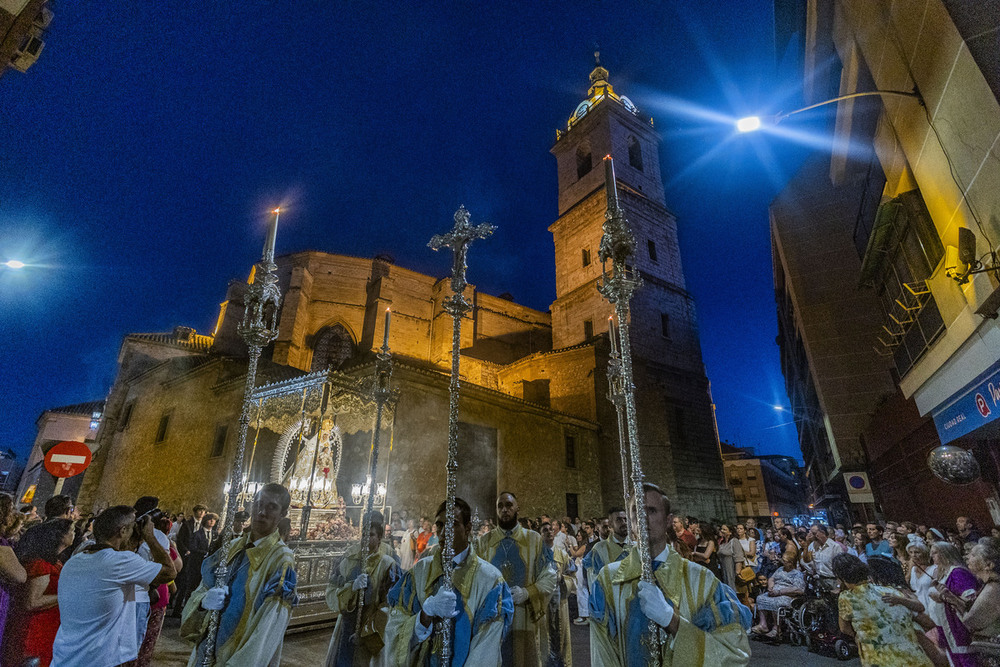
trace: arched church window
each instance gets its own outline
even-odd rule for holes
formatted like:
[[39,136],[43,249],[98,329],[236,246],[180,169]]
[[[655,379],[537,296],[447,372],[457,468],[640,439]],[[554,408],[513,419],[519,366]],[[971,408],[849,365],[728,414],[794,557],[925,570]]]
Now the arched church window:
[[353,341],[347,330],[342,325],[338,324],[331,327],[326,327],[316,334],[310,371],[322,370],[328,367],[335,369],[339,368],[353,353]]
[[643,172],[642,148],[635,136],[630,136],[628,142],[628,146],[629,162],[632,167]]
[[581,178],[591,171],[592,167],[592,158],[590,148],[586,146],[579,146],[576,153],[577,163],[577,176],[579,180]]

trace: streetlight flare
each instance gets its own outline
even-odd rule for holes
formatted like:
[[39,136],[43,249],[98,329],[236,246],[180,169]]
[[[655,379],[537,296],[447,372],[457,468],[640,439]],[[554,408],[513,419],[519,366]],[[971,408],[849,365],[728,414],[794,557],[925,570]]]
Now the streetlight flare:
[[20,269],[25,267],[25,264],[19,260],[11,259],[4,263],[4,265],[11,269]]
[[762,127],[761,119],[757,116],[752,116],[748,117],[742,118],[736,122],[736,126],[739,131],[744,133],[758,130]]

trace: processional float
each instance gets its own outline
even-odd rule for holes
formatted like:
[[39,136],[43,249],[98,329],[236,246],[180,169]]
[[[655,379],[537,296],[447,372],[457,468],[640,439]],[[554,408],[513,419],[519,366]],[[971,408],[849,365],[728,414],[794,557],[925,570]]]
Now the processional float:
[[[607,208],[598,258],[602,261],[602,277],[596,289],[615,307],[615,314],[618,321],[618,342],[617,349],[620,359],[615,359],[615,333],[612,321],[609,331],[612,343],[612,362],[608,368],[609,380],[615,375],[609,390],[618,414],[620,439],[625,434],[628,444],[628,456],[624,440],[620,440],[624,482],[624,470],[629,469],[631,474],[631,486],[624,484],[626,502],[633,501],[637,533],[637,543],[641,565],[641,581],[654,584],[643,489],[644,475],[642,470],[637,425],[629,326],[630,302],[633,294],[642,284],[641,278],[630,269],[627,262],[635,253],[636,243],[623,210],[619,205],[613,161],[609,154],[604,159],[607,200]],[[669,638],[655,622],[650,621],[648,631],[643,638],[654,664],[659,665],[662,661],[662,647]],[[610,274],[607,265],[610,260],[611,264]]]
[[[470,213],[461,205],[454,217],[454,226],[447,234],[433,236],[428,245],[432,249],[450,248],[453,253],[451,281],[452,296],[444,301],[444,309],[453,317],[452,359],[449,392],[449,417],[448,452],[446,474],[446,500],[442,556],[444,590],[452,590],[454,547],[454,518],[456,487],[459,418],[459,378],[462,319],[472,306],[463,294],[467,286],[466,275],[467,268],[466,257],[469,245],[476,239],[487,238],[495,231],[495,227],[487,223],[476,225],[470,224]],[[442,641],[441,665],[448,667],[451,661],[453,632],[451,619],[446,619],[434,630],[441,633]]]

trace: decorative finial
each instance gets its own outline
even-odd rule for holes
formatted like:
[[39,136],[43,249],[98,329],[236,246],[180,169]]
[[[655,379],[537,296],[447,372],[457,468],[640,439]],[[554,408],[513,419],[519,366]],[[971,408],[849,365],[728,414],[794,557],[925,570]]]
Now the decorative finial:
[[601,65],[600,60],[600,54],[599,47],[596,43],[595,45],[595,49],[594,53],[595,61],[595,66],[598,67]]

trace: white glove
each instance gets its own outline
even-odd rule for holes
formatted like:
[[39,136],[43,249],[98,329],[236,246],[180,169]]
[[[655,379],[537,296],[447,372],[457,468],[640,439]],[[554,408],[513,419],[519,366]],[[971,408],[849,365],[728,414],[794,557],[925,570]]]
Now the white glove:
[[368,585],[368,574],[362,573],[355,579],[352,586],[352,590],[355,591],[366,589]]
[[515,586],[510,588],[512,599],[515,605],[519,605],[524,603],[528,599],[529,595],[526,589],[518,586]]
[[227,587],[217,586],[208,590],[201,601],[201,607],[206,610],[215,611],[223,609],[228,592]]
[[425,600],[422,606],[423,612],[432,617],[441,618],[451,618],[458,615],[457,604],[457,597],[455,591],[442,588],[434,595]]
[[674,615],[674,608],[666,599],[662,591],[654,584],[648,582],[640,581],[638,585],[638,594],[641,612],[649,619],[664,628],[669,626]]

